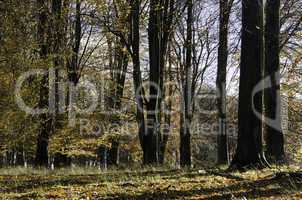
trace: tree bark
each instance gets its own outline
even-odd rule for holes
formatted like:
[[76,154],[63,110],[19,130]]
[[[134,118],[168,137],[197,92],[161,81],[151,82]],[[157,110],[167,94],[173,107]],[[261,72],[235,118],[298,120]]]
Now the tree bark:
[[[112,66],[114,70],[112,74],[112,78],[114,83],[113,90],[109,99],[111,101],[111,105],[113,112],[120,110],[121,108],[125,82],[127,69],[128,67],[128,54],[124,53],[122,49],[124,48],[122,41],[117,40],[116,45],[114,49],[114,61]],[[119,138],[113,137],[112,136],[111,142],[111,146],[108,150],[108,158],[107,156],[108,161],[107,162],[108,166],[114,165],[117,166],[118,164],[119,142]],[[113,114],[111,121],[114,124],[121,125],[120,118],[119,116],[114,116]]]
[[158,164],[158,141],[159,137],[158,133],[158,129],[160,122],[159,115],[159,107],[158,103],[160,90],[160,77],[162,73],[160,63],[160,21],[159,16],[160,10],[158,7],[161,3],[157,0],[150,0],[149,21],[148,31],[149,49],[149,56],[150,70],[149,77],[150,85],[149,89],[150,93],[150,97],[147,106],[147,133],[146,137],[145,144],[148,148],[146,148],[146,156],[144,160],[144,164]]
[[255,112],[262,113],[263,102],[262,101],[263,95],[262,91],[252,94],[261,80],[264,64],[264,42],[263,19],[263,0],[258,1],[244,0],[242,2],[242,39],[240,73],[239,100],[238,119],[238,134],[237,149],[231,164],[231,168],[258,167],[263,167],[267,164],[265,158],[263,151],[262,130],[262,118],[256,116]]
[[99,146],[98,151],[97,149],[98,159],[100,166],[101,169],[105,169],[106,171],[107,167],[107,162],[108,158],[107,160],[108,151],[107,153],[108,148],[102,145],[103,146]]
[[108,150],[107,162],[108,166],[116,166],[118,165],[119,155],[119,142],[118,140],[114,140],[111,142],[111,146]]
[[180,163],[181,167],[190,167],[191,165],[191,138],[190,127],[190,123],[191,123],[188,118],[181,116],[180,119]]
[[[50,132],[52,128],[52,118],[48,113],[44,113],[40,115],[39,133],[38,134],[36,154],[35,161],[35,166],[43,166],[48,167],[48,144],[49,140]],[[48,16],[47,14],[48,10],[47,5],[47,1],[43,0],[37,0],[37,5],[39,13],[38,16],[38,32],[39,54],[41,60],[44,60],[46,65],[46,60],[49,53],[49,45],[50,47],[49,37],[46,36],[49,30],[48,20]],[[48,88],[49,79],[48,75],[43,75],[40,87],[40,91],[39,108],[46,108],[48,105],[48,99],[49,93],[48,95],[49,86]]]
[[146,153],[147,145],[145,145],[146,135],[146,129],[144,111],[144,101],[143,96],[144,94],[142,84],[142,80],[140,66],[140,18],[139,13],[140,15],[140,1],[138,0],[132,0],[131,3],[131,23],[130,27],[131,33],[130,41],[131,41],[132,52],[131,54],[133,66],[133,80],[135,93],[136,107],[136,119],[138,126],[138,134],[140,142],[143,152],[143,162],[146,158]]
[[[52,0],[52,13],[53,21],[52,32],[53,42],[52,53],[54,57],[54,62],[53,60],[54,65],[55,75],[55,84],[54,88],[55,94],[55,108],[55,112],[51,113],[53,114],[54,129],[60,128],[63,125],[58,121],[59,116],[59,112],[61,109],[59,103],[59,69],[63,69],[64,63],[64,58],[62,57],[63,53],[64,44],[66,36],[66,29],[67,25],[66,18],[68,14],[64,13],[68,10],[69,2],[65,0],[66,1],[58,0]],[[58,167],[65,167],[71,165],[71,160],[66,153],[61,152],[57,152],[54,156],[54,164],[55,168]]]
[[266,0],[266,7],[265,11],[266,15],[265,32],[265,65],[265,77],[270,77],[271,87],[266,89],[264,93],[265,113],[265,117],[275,121],[271,124],[265,123],[264,127],[265,131],[266,141],[266,154],[270,162],[284,162],[285,158],[284,147],[284,138],[281,125],[281,106],[280,83],[280,52],[279,48],[280,32],[280,18],[279,14],[280,10],[280,0]]
[[192,57],[192,42],[193,10],[193,0],[188,0],[187,3],[188,8],[187,9],[187,27],[186,50],[186,55],[185,76],[185,80],[183,94],[183,109],[181,114],[180,125],[180,165],[183,167],[187,166],[191,167],[191,145],[190,141],[191,137],[190,129],[192,113]]
[[232,4],[232,0],[231,1],[227,0],[220,0],[220,7],[219,30],[219,36],[218,59],[218,64],[217,75],[216,86],[218,95],[217,100],[219,131],[217,139],[217,164],[229,164],[228,140],[227,134],[226,123],[226,73],[227,69],[228,51],[228,32],[229,18]]
[[150,97],[147,106],[147,132],[146,139],[145,143],[148,147],[146,154],[146,160],[144,160],[144,164],[159,164],[160,156],[164,156],[161,151],[161,146],[165,146],[161,142],[167,142],[166,140],[162,140],[162,136],[160,128],[161,126],[161,117],[162,119],[161,105],[163,97],[163,91],[164,69],[166,64],[166,60],[167,48],[169,39],[171,32],[174,13],[175,12],[174,5],[174,0],[166,0],[162,1],[156,0],[150,0],[149,21],[148,31],[149,47],[149,52],[150,72],[149,77],[150,85],[149,89],[150,93]]
[[168,86],[164,87],[163,95],[167,95],[166,104],[164,115],[164,122],[165,127],[164,127],[162,136],[160,138],[159,160],[159,164],[163,165],[164,163],[165,157],[165,153],[168,140],[171,133],[171,122],[172,102],[172,94],[173,96],[172,85],[173,78],[172,71],[172,62],[171,49],[169,44],[168,55],[167,54],[168,59],[168,69],[166,74],[165,72],[165,80]]

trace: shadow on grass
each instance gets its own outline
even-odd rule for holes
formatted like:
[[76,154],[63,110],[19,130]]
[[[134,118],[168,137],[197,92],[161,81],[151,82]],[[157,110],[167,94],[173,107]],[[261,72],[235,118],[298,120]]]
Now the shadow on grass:
[[192,183],[198,181],[194,178],[211,175],[220,176],[229,179],[235,180],[235,183],[221,187],[213,187],[209,188],[202,185],[204,183],[199,181],[200,188],[196,189],[180,190],[176,190],[174,186],[170,184],[167,188],[150,189],[141,193],[117,193],[107,194],[109,198],[99,197],[97,199],[131,199],[135,200],[146,199],[178,199],[194,197],[198,197],[198,199],[223,199],[242,198],[244,197],[249,198],[278,196],[292,192],[301,191],[302,187],[302,178],[299,174],[297,175],[285,173],[277,174],[273,177],[269,177],[255,181],[249,181],[238,176],[223,172],[213,171],[204,171],[201,173],[194,171],[170,170],[166,170],[164,171],[151,171],[127,172],[123,171],[111,172],[101,174],[81,175],[71,175],[61,176],[56,175],[42,176],[32,176],[28,175],[16,176],[3,176],[0,182],[0,192],[8,193],[12,192],[17,193],[21,192],[32,191],[39,187],[46,188],[56,186],[83,186],[94,183],[103,183],[114,182],[117,184],[123,182],[121,186],[130,189],[137,186],[136,180],[143,180],[149,177],[160,176],[161,179],[176,179],[185,177],[192,181]]
[[58,185],[64,186],[71,185],[83,185],[91,183],[97,181],[96,176],[79,176],[73,177],[75,176],[69,176],[62,178],[49,178],[37,177],[33,177],[27,180],[22,180],[20,181],[14,178],[10,179],[6,176],[6,180],[1,180],[0,183],[1,189],[0,187],[0,192],[7,192],[5,193],[14,192],[16,193],[21,192],[25,192],[25,191],[30,189],[34,189],[38,187],[50,187]]
[[244,198],[244,197],[248,199],[252,198],[279,197],[279,196],[295,192],[301,192],[302,188],[302,180],[299,178],[295,178],[288,176],[284,176],[280,177],[276,176],[271,178],[254,181],[242,181],[235,184],[223,187],[205,188],[201,186],[200,189],[186,190],[171,190],[170,187],[163,189],[158,189],[154,191],[149,191],[142,193],[138,195],[130,195],[125,193],[117,194],[112,194],[111,199],[129,199],[133,200],[150,199],[180,199],[192,197],[198,197],[198,199],[208,199],[206,200],[214,199],[212,200],[220,199],[222,200],[238,198]]
[[[84,185],[99,182],[97,183],[108,182],[114,182],[122,180],[132,179],[139,178],[143,179],[147,177],[162,176],[171,177],[179,172],[179,176],[185,176],[191,174],[180,170],[163,170],[161,171],[157,170],[153,171],[149,171],[142,171],[134,172],[136,171],[127,172],[123,171],[111,172],[105,172],[100,174],[84,175],[65,175],[67,176],[58,175],[52,176],[51,174],[46,176],[38,175],[18,175],[20,176],[7,175],[1,176],[4,177],[0,181],[0,193],[3,192],[7,193],[12,192],[24,192],[27,190],[33,189],[37,187],[50,187],[58,185],[62,186],[77,185]],[[23,177],[26,180],[22,180]]]

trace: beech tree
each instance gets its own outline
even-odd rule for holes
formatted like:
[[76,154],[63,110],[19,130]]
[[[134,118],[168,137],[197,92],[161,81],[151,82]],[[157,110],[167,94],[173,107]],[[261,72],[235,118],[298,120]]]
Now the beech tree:
[[148,30],[149,52],[149,57],[150,67],[149,78],[150,84],[149,89],[150,93],[146,108],[147,108],[147,126],[146,133],[144,141],[144,145],[149,148],[145,148],[144,157],[144,164],[154,164],[159,163],[159,154],[163,156],[163,152],[159,153],[162,142],[162,135],[160,131],[161,123],[161,105],[163,96],[162,93],[163,92],[164,70],[166,62],[166,56],[169,38],[170,35],[176,8],[175,4],[174,0],[164,0],[166,1],[150,0]]
[[191,139],[190,126],[192,118],[192,82],[191,83],[192,75],[192,44],[193,46],[192,39],[193,17],[193,0],[187,0],[187,26],[186,49],[186,55],[185,73],[184,90],[183,101],[182,101],[184,105],[182,105],[183,109],[181,113],[182,116],[180,122],[180,166],[191,166]]
[[[50,31],[49,19],[48,12],[48,2],[45,0],[37,0],[38,20],[37,37],[39,48],[39,56],[44,65],[47,70],[47,59],[50,52],[50,39],[48,35]],[[40,115],[39,134],[38,132],[37,145],[35,163],[38,166],[43,166],[48,167],[48,145],[50,134],[51,129],[52,131],[53,125],[53,120],[49,113],[44,113]],[[40,91],[39,108],[46,108],[48,105],[49,89],[48,85],[49,81],[49,77],[47,73],[47,75],[43,75],[40,87]]]
[[265,16],[266,21],[265,26],[265,77],[269,78],[271,87],[265,89],[264,95],[265,101],[264,100],[265,117],[269,120],[273,120],[275,122],[270,124],[268,120],[264,125],[267,146],[266,150],[266,154],[270,161],[275,161],[280,162],[284,161],[285,157],[284,148],[284,138],[282,130],[281,121],[281,106],[280,83],[280,36],[279,38],[280,32],[280,0],[267,0],[265,8]]
[[233,0],[224,1],[226,0],[220,0],[219,3],[220,10],[219,19],[219,35],[218,58],[218,64],[216,84],[216,88],[218,93],[217,102],[219,126],[219,131],[217,139],[217,149],[218,147],[217,162],[220,164],[229,164],[228,140],[226,126],[226,77],[228,58],[228,30],[230,14],[233,2]]
[[263,104],[262,99],[263,95],[261,85],[259,91],[254,90],[261,80],[264,66],[264,44],[263,1],[258,1],[242,0],[242,37],[241,52],[239,98],[238,119],[238,134],[237,149],[234,157],[231,163],[231,167],[239,168],[255,166],[262,167],[267,165],[263,151],[262,130],[262,117],[256,116],[255,112],[262,113]]

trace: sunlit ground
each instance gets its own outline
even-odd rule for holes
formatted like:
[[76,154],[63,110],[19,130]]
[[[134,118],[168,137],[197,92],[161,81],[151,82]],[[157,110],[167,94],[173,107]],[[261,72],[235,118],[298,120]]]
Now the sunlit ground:
[[0,170],[0,195],[1,199],[302,199],[302,176],[299,172],[302,168],[292,167],[284,167],[262,170],[253,170],[246,172],[237,172],[227,173],[220,170],[204,170],[200,169],[188,170],[179,170],[152,168],[137,170],[109,170],[105,172],[92,168],[88,169],[82,168],[63,169],[54,171],[17,168]]

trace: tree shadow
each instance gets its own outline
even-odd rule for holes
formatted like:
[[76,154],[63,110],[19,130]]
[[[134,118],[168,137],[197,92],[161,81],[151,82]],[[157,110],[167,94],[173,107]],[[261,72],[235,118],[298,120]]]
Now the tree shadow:
[[215,199],[222,199],[220,200],[239,198],[250,198],[271,197],[289,194],[289,193],[301,191],[302,187],[302,180],[298,177],[294,178],[290,176],[273,176],[275,177],[266,178],[261,180],[253,181],[242,181],[235,184],[229,185],[224,187],[220,187],[206,188],[202,186],[198,189],[188,190],[171,190],[170,187],[163,189],[158,189],[154,191],[149,191],[142,193],[138,195],[134,194],[128,194],[124,193],[118,194],[112,194],[112,198],[117,199],[130,199],[134,200],[147,199],[179,199],[197,196],[199,196],[198,199],[208,199],[206,200]]
[[89,176],[85,175],[87,176],[75,176],[77,177],[72,176],[68,176],[60,178],[52,178],[34,177],[30,179],[26,180],[16,180],[15,178],[9,179],[11,178],[6,177],[6,180],[1,180],[0,183],[1,189],[0,187],[0,192],[5,193],[13,192],[18,193],[25,192],[26,190],[35,188],[40,187],[50,187],[58,185],[66,186],[71,185],[83,185],[87,184],[92,183],[98,180],[96,176]]
[[[43,187],[50,187],[58,185],[63,186],[74,186],[78,185],[83,186],[93,183],[100,183],[98,184],[113,182],[118,183],[122,182],[121,187],[132,189],[137,186],[136,179],[142,180],[148,177],[161,176],[162,180],[170,179],[187,178],[193,182],[201,185],[199,189],[177,190],[175,186],[171,185],[165,188],[155,189],[134,194],[124,193],[118,193],[108,194],[109,199],[132,199],[136,200],[143,199],[179,199],[189,197],[198,196],[199,199],[222,199],[243,198],[243,197],[250,198],[278,196],[293,191],[298,191],[302,189],[302,175],[299,173],[285,173],[287,172],[278,173],[274,176],[267,177],[263,179],[255,181],[250,181],[228,173],[216,171],[203,171],[203,173],[199,173],[195,171],[169,170],[157,171],[150,170],[152,171],[134,172],[111,172],[102,174],[82,175],[50,176],[24,176],[25,180],[19,179],[15,176],[7,176],[0,180],[0,193],[7,193],[11,192],[18,193],[24,192],[28,190],[33,191],[34,188]],[[198,177],[211,175],[220,176],[229,179],[235,180],[235,183],[221,187],[206,187],[202,185],[206,181],[195,179]],[[103,197],[99,197],[99,199],[107,199]]]
[[[50,187],[58,185],[64,186],[73,185],[84,185],[93,183],[98,182],[98,183],[107,182],[112,182],[119,181],[122,179],[130,179],[141,178],[143,179],[147,177],[162,176],[170,176],[174,175],[179,172],[180,175],[184,175],[185,173],[179,170],[149,170],[145,171],[136,171],[138,172],[133,171],[125,172],[126,171],[118,172],[120,171],[114,172],[107,172],[95,175],[96,174],[88,175],[70,175],[62,176],[58,175],[54,177],[50,176],[52,175],[42,176],[41,175],[37,176],[31,175],[33,176],[23,175],[17,176],[7,175],[3,176],[4,178],[0,182],[0,193],[17,192],[24,192],[27,190],[39,187]],[[26,180],[22,180],[22,176],[26,178]]]

